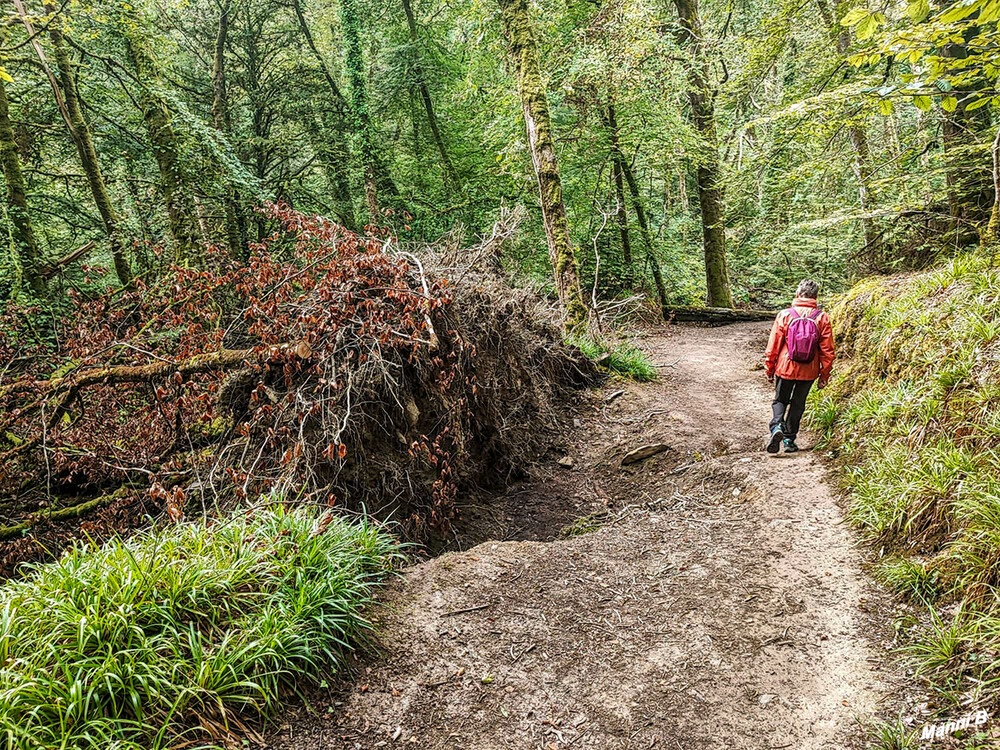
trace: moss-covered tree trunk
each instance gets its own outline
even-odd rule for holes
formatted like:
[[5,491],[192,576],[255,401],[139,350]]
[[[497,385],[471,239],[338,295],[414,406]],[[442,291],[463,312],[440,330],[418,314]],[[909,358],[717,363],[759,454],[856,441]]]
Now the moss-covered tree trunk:
[[[614,105],[609,103],[604,118],[604,123],[608,131],[611,147],[612,162],[617,181],[620,176],[627,182],[632,198],[633,207],[646,250],[646,254],[656,288],[662,314],[666,320],[669,314],[667,310],[668,301],[665,284],[659,262],[654,251],[654,247],[647,217],[635,176],[621,148],[617,115]],[[618,190],[623,199],[623,192],[619,185]]]
[[181,265],[195,264],[202,254],[199,238],[199,229],[191,190],[181,156],[181,143],[172,125],[170,113],[166,103],[152,87],[159,78],[157,66],[144,40],[137,38],[136,32],[130,31],[123,34],[128,57],[140,81],[149,83],[140,88],[137,94],[153,153],[159,169],[161,190],[167,213],[169,231],[174,245],[176,262]]
[[365,197],[371,224],[380,224],[382,217],[378,194],[379,187],[378,182],[379,162],[373,127],[370,116],[361,40],[359,19],[354,0],[341,0],[341,9],[343,30],[345,41],[345,59],[350,85],[355,131],[363,166]]
[[[89,126],[83,115],[74,68],[68,54],[60,20],[55,17],[49,27],[52,48],[71,136],[78,153],[86,179],[108,238],[116,273],[123,286],[131,282],[131,273],[117,215],[106,187]],[[48,14],[55,14],[58,9],[52,2],[46,2],[45,7]]]
[[[213,94],[212,117],[215,128],[228,137],[231,133],[231,125],[229,110],[225,52],[228,40],[231,0],[226,1],[221,5],[213,56]],[[237,190],[232,187],[226,187],[226,193],[223,200],[224,208],[224,219],[228,247],[231,254],[237,257],[243,257],[247,254],[248,238],[246,217]]]
[[6,84],[0,76],[0,161],[6,185],[7,212],[11,223],[14,250],[17,254],[16,260],[24,279],[32,290],[37,293],[44,291],[44,284],[39,267],[40,252],[34,233],[26,197],[26,189],[21,168],[16,141],[10,120]]
[[588,314],[582,295],[576,255],[571,240],[557,160],[551,120],[547,98],[541,76],[536,43],[526,0],[498,0],[503,22],[505,27],[523,109],[528,141],[539,191],[550,259],[553,269],[556,289],[563,309],[564,327],[569,331],[577,331],[585,326]]
[[[319,65],[324,78],[331,92],[333,103],[332,111],[336,120],[331,127],[322,127],[330,135],[328,136],[311,127],[309,132],[314,145],[319,151],[332,190],[336,213],[339,221],[348,228],[353,230],[356,224],[348,174],[348,168],[351,158],[350,148],[346,133],[350,118],[349,113],[350,108],[338,85],[328,64],[316,45],[302,8],[300,0],[292,0],[292,6],[301,32],[309,49]],[[330,139],[330,146],[323,142]]]
[[710,84],[708,60],[705,50],[703,33],[696,0],[674,0],[681,23],[681,40],[691,51],[692,59],[687,69],[689,84],[689,98],[693,122],[702,139],[702,149],[698,156],[697,181],[702,222],[708,301],[709,306],[731,308],[733,304],[726,256],[724,195],[714,105],[714,92]]
[[457,187],[459,183],[458,175],[448,153],[434,109],[425,74],[419,58],[418,43],[418,33],[415,17],[409,0],[401,0],[407,22],[413,57],[413,73],[424,108],[433,139],[439,153],[446,180],[451,183],[453,187]]

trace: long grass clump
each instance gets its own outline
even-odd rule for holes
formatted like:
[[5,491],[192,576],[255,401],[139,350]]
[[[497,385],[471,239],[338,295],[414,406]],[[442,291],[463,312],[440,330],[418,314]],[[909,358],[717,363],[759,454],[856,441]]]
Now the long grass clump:
[[78,545],[53,564],[38,566],[25,580],[7,582],[0,590],[0,745],[5,750],[40,750],[44,748],[107,748],[155,750],[169,746],[210,747],[240,726],[241,716],[265,716],[275,710],[289,690],[326,670],[335,670],[346,651],[362,642],[370,625],[364,614],[398,552],[391,538],[374,527],[278,506],[212,523],[190,523],[98,547]]
[[572,336],[566,342],[577,348],[586,356],[611,372],[628,379],[643,382],[655,380],[658,375],[658,368],[641,349],[633,344],[625,342],[620,342],[612,344],[585,336]]
[[1000,272],[986,255],[973,253],[959,257],[932,271],[870,280],[858,285],[836,303],[831,313],[842,358],[830,388],[813,395],[811,421],[842,460],[842,476],[850,498],[848,517],[886,556],[875,572],[886,584],[913,602],[930,607],[906,651],[921,673],[951,704],[1000,695],[1000,663],[995,655],[1000,626],[1000,306]]

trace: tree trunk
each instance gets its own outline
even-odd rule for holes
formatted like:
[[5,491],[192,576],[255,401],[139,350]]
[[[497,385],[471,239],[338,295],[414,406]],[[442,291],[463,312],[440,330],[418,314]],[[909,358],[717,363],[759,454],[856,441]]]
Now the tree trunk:
[[403,9],[406,16],[411,44],[413,48],[413,72],[416,78],[420,96],[422,100],[433,139],[440,155],[446,178],[456,189],[459,184],[459,178],[447,151],[433,107],[432,101],[424,73],[419,59],[417,27],[411,5],[410,0],[402,0]]
[[623,261],[627,269],[627,273],[631,275],[633,261],[631,247],[627,211],[625,203],[623,170],[617,160],[613,160],[612,167],[613,171],[612,176],[616,199],[616,222],[618,226],[621,241]]
[[[212,113],[213,123],[216,129],[227,136],[231,135],[231,123],[228,108],[228,97],[225,58],[225,51],[228,35],[231,0],[225,0],[221,7],[214,50],[213,65],[213,96]],[[248,240],[245,214],[242,218],[243,207],[240,202],[238,192],[235,188],[227,187],[224,199],[225,228],[229,252],[236,257],[246,257]]]
[[[131,282],[131,272],[119,226],[119,221],[106,187],[89,127],[83,115],[74,70],[67,51],[60,21],[54,18],[49,29],[58,76],[71,136],[77,149],[87,182],[108,237],[116,273],[123,286]],[[55,14],[58,9],[52,2],[45,2],[46,13]]]
[[696,0],[674,0],[682,26],[681,41],[691,49],[693,58],[688,68],[689,96],[693,122],[703,141],[697,169],[697,182],[702,220],[708,301],[709,306],[729,308],[733,305],[726,257],[724,199],[714,107],[714,93],[709,82],[709,68],[704,46],[704,39]]
[[553,269],[555,285],[563,311],[565,330],[573,332],[583,329],[589,315],[582,296],[577,259],[571,241],[556,154],[551,120],[546,93],[542,81],[534,35],[526,0],[497,0],[506,31],[523,109],[528,141],[539,191],[550,259]]
[[342,19],[345,42],[345,60],[350,83],[352,102],[352,112],[355,122],[355,130],[359,143],[363,167],[365,196],[369,215],[369,222],[373,225],[381,223],[382,217],[378,194],[380,165],[370,116],[364,67],[359,20],[354,0],[341,0]]
[[989,219],[981,240],[983,246],[991,248],[991,252],[1000,238],[1000,128],[998,128],[991,147],[992,167],[992,177],[994,192],[994,198]]
[[17,146],[9,115],[8,101],[5,82],[0,77],[0,162],[7,188],[7,211],[11,221],[13,248],[17,255],[16,262],[24,278],[31,290],[37,294],[44,292],[45,286],[39,269],[40,253],[32,225],[26,197],[26,190],[21,169]]
[[614,106],[609,103],[604,120],[611,143],[613,168],[616,174],[624,177],[629,187],[633,202],[633,208],[646,249],[646,253],[656,288],[662,315],[667,319],[666,307],[668,303],[665,284],[659,262],[655,255],[651,233],[636,179],[629,163],[625,158],[620,146],[617,118]]
[[[860,124],[852,123],[848,129],[854,155],[852,169],[857,183],[860,207],[863,213],[862,224],[866,251],[873,254],[878,240],[878,233],[874,218],[869,216],[872,207],[873,195],[870,183],[870,153],[866,131]],[[832,14],[826,0],[817,0],[820,13],[827,27],[828,32],[840,55],[845,58],[850,48],[850,30],[840,25],[840,19],[845,9],[842,3],[838,4],[836,17]]]
[[[180,142],[173,128],[169,111],[165,101],[149,88],[144,86],[137,92],[153,153],[159,169],[161,180],[161,188],[168,216],[168,226],[175,248],[175,257],[178,264],[189,265],[197,260],[203,253],[199,241],[199,229],[194,211],[193,198],[180,154]],[[130,33],[123,33],[126,50],[139,80],[153,82],[160,78],[155,62],[143,42]]]
[[764,310],[744,310],[729,308],[699,307],[671,307],[666,310],[668,318],[680,322],[698,322],[716,325],[723,325],[746,322],[769,322],[774,320],[778,311]]
[[[327,157],[325,164],[329,181],[333,190],[338,220],[346,227],[353,230],[356,226],[347,167],[350,162],[350,147],[345,134],[347,129],[349,106],[338,86],[331,70],[315,43],[302,9],[300,0],[291,0],[301,33],[318,64],[332,94],[337,123],[330,130],[333,136],[333,149],[322,148]],[[324,135],[318,132],[317,139]]]

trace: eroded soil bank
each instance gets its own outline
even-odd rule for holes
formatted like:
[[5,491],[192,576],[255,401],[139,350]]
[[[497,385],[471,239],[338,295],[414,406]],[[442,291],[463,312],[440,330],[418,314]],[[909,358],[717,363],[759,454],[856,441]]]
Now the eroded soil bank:
[[[270,743],[289,750],[396,747],[493,749],[524,748],[843,748],[860,746],[861,724],[888,693],[876,620],[884,603],[864,577],[861,560],[818,456],[808,451],[772,459],[761,451],[770,398],[760,372],[754,372],[767,327],[748,323],[722,328],[677,327],[652,334],[642,344],[664,374],[655,384],[609,385],[584,397],[561,446],[486,514],[472,515],[464,539],[490,535],[495,539],[412,566],[389,589],[379,618],[379,653],[359,662],[357,679],[325,692],[306,710],[289,715]],[[633,466],[621,467],[621,457],[637,446],[664,442],[670,448]]]

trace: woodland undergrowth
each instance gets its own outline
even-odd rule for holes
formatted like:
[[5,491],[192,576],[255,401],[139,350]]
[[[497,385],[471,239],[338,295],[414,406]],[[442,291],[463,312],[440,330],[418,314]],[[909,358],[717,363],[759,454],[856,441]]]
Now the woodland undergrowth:
[[838,456],[849,497],[848,518],[870,539],[879,559],[875,572],[886,584],[915,605],[919,616],[905,616],[899,622],[906,658],[933,691],[937,708],[993,704],[1000,698],[1000,426],[1000,270],[991,256],[976,253],[960,256],[931,271],[867,280],[839,299],[831,312],[842,359],[831,387],[815,395],[810,418]]

